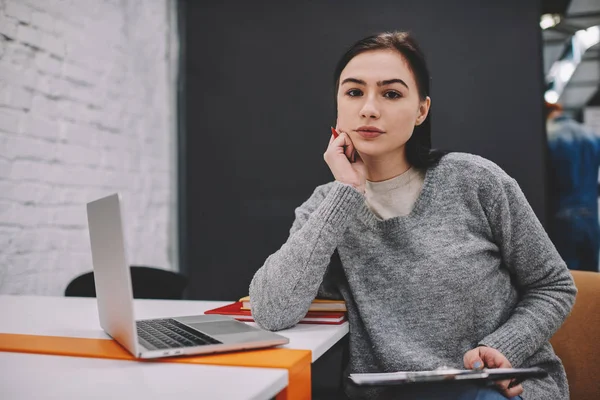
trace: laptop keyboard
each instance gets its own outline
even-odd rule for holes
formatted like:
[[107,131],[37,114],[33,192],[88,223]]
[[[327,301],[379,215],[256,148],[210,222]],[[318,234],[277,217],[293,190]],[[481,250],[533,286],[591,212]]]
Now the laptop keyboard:
[[157,319],[159,320],[136,321],[138,337],[141,339],[141,343],[146,347],[152,349],[151,345],[156,349],[161,349],[202,346],[203,345],[220,344],[223,343],[209,336],[195,330],[173,319]]

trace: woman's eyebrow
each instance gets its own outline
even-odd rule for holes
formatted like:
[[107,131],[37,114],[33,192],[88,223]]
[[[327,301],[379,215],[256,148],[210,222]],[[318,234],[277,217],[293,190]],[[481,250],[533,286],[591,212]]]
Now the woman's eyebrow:
[[[385,80],[377,82],[377,86],[384,86],[389,85],[395,83],[399,83],[406,87],[408,90],[408,86],[403,80],[398,78],[394,78],[394,79]],[[354,83],[366,86],[366,82],[363,80],[355,78],[347,78],[342,81],[341,85],[342,85],[346,83]]]
[[378,87],[379,86],[383,86],[388,85],[395,83],[399,83],[403,85],[408,89],[408,86],[403,80],[396,78],[395,79],[391,79],[377,82]]
[[347,78],[343,80],[341,84],[342,85],[346,83],[354,83],[362,85],[366,85],[366,82],[362,80],[355,78]]

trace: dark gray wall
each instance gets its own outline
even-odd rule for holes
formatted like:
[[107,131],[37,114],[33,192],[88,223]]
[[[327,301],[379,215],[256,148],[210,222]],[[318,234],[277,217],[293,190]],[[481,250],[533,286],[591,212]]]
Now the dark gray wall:
[[333,179],[322,158],[329,136],[329,126],[334,123],[332,72],[338,57],[354,41],[374,32],[397,29],[413,31],[428,56],[432,77],[433,147],[474,153],[493,160],[518,180],[539,218],[545,220],[544,136],[542,105],[543,88],[538,1],[504,0],[442,2],[435,0],[399,1],[352,1],[286,2],[242,0],[217,2],[182,1],[181,8],[184,48],[182,75],[181,205],[182,268],[191,278],[190,299],[233,299],[247,294],[249,281],[268,255],[277,250],[286,239],[295,208],[310,196],[315,186]]

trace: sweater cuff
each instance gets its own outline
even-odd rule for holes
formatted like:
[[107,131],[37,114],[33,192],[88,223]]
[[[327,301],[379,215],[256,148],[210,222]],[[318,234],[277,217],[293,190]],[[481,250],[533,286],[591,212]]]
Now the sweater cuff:
[[477,344],[493,348],[497,350],[505,356],[511,364],[513,368],[518,368],[533,352],[531,348],[532,344],[528,338],[531,337],[530,333],[525,326],[522,331],[516,332],[512,329],[509,329],[505,327],[500,327],[499,329],[486,337]]
[[345,226],[349,220],[349,216],[356,214],[360,205],[364,203],[364,195],[362,194],[352,186],[335,181],[332,188],[325,199],[321,203],[314,214],[326,223],[339,227]]

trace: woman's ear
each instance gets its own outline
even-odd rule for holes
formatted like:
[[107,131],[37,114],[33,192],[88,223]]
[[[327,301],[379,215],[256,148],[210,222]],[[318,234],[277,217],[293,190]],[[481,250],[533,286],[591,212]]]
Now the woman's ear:
[[418,115],[416,120],[415,125],[419,125],[423,123],[423,122],[427,117],[431,104],[431,100],[429,96],[427,96],[424,100],[420,102],[419,106]]

